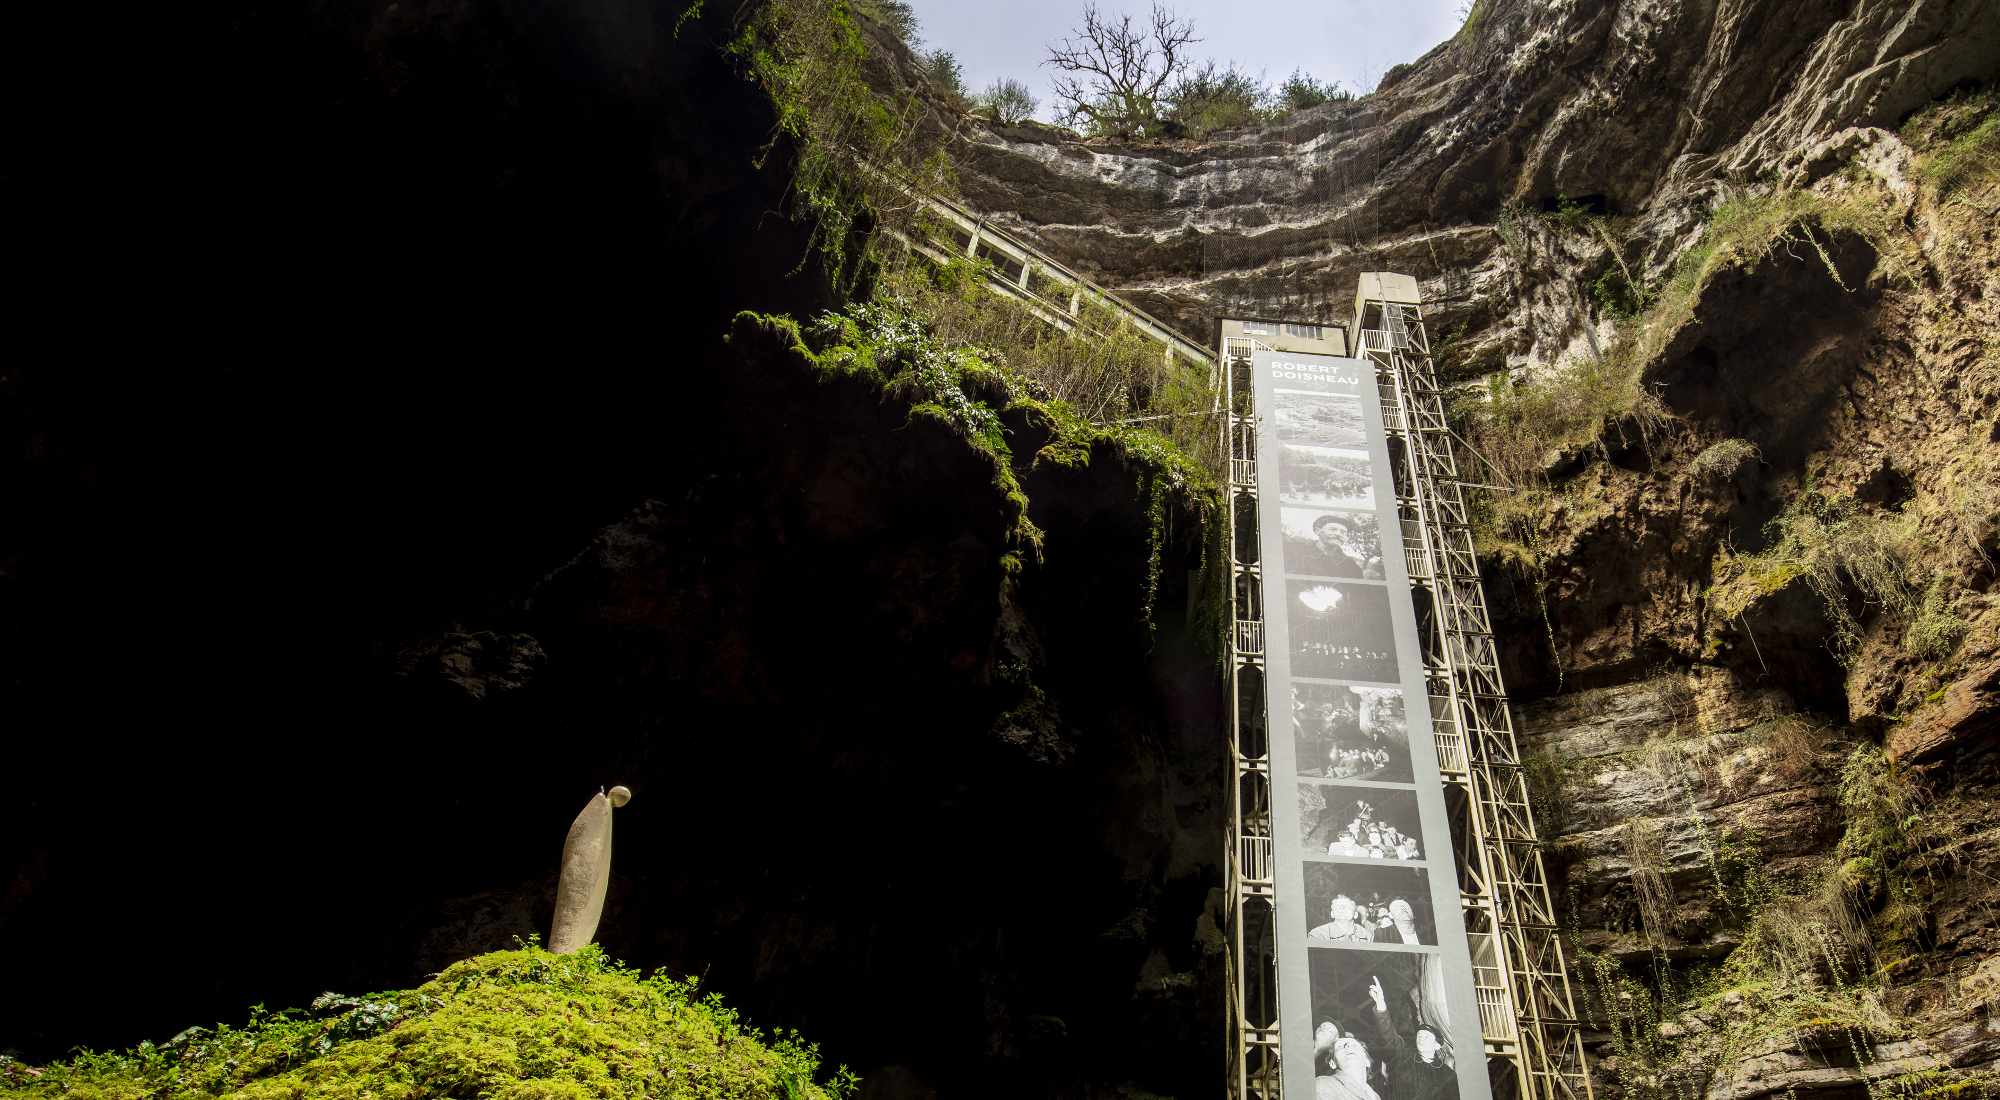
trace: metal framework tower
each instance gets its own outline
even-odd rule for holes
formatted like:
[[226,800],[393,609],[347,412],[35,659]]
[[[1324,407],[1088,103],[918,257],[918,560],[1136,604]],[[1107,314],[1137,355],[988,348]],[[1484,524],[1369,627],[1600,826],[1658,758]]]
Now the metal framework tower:
[[1281,1089],[1269,744],[1266,701],[1262,566],[1258,558],[1256,420],[1250,358],[1256,342],[1247,336],[1226,338],[1216,376],[1219,382],[1218,405],[1227,407],[1221,425],[1223,453],[1229,456],[1228,496],[1231,512],[1227,535],[1232,617],[1229,660],[1231,785],[1228,793],[1230,832],[1225,844],[1227,971],[1227,1095],[1234,1100],[1275,1100]]
[[[1413,278],[1364,272],[1356,298],[1352,354],[1374,365],[1384,427],[1389,437],[1404,555],[1418,610],[1435,750],[1447,797],[1466,826],[1459,850],[1461,897],[1486,1056],[1512,1065],[1514,1086],[1523,1100],[1594,1100],[1574,1002],[1478,568],[1467,508]],[[1229,664],[1234,703],[1229,731],[1234,773],[1227,853],[1230,971],[1228,1096],[1233,1100],[1273,1100],[1280,1095],[1273,906],[1298,903],[1274,896],[1262,567],[1258,559],[1256,416],[1250,372],[1254,337],[1224,335],[1219,376],[1225,383],[1224,445],[1229,455],[1231,598],[1234,617]]]

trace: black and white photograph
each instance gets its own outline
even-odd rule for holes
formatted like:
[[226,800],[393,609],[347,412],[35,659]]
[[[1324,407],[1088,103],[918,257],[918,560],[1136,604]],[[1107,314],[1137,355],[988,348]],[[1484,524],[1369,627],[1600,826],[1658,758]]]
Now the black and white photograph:
[[1375,505],[1373,472],[1369,456],[1364,451],[1286,443],[1278,445],[1280,499],[1284,503],[1324,508],[1373,509]]
[[1298,791],[1302,841],[1307,856],[1411,862],[1423,860],[1417,799],[1414,791],[1300,781]]
[[1374,583],[1287,581],[1291,669],[1292,675],[1316,678],[1394,681],[1398,675],[1387,588]]
[[1298,774],[1308,777],[1402,783],[1414,781],[1404,700],[1400,689],[1295,682],[1291,685],[1292,723]]
[[1277,395],[1272,416],[1277,439],[1282,442],[1313,446],[1364,450],[1367,445],[1360,399],[1354,396],[1285,393]]
[[1367,944],[1437,945],[1427,874],[1423,869],[1343,863],[1308,862],[1304,868],[1309,942],[1348,946]]
[[1280,517],[1286,573],[1345,579],[1383,580],[1384,572],[1378,518],[1372,513],[1282,506]]
[[1310,982],[1314,1029],[1315,1100],[1454,1100],[1458,1096],[1457,1057],[1451,1043],[1451,1017],[1441,959],[1433,954],[1319,950],[1310,952]]

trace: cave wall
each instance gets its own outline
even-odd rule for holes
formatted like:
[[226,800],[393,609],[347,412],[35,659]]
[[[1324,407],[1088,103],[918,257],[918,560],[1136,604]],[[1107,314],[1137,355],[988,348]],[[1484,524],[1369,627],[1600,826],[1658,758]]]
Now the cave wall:
[[[174,125],[109,148],[45,118],[7,187],[50,213],[21,235],[23,262],[44,274],[22,307],[79,347],[75,362],[15,363],[0,373],[8,452],[0,598],[10,762],[0,773],[0,938],[10,946],[0,1048],[32,1059],[126,1044],[339,991],[409,986],[452,961],[547,929],[561,833],[589,793],[628,783],[603,942],[621,959],[699,977],[763,1028],[797,1028],[870,1080],[869,1096],[1069,1094],[1210,1079],[1221,1060],[1216,914],[1222,789],[1216,656],[1188,619],[1209,533],[1192,498],[1147,515],[1151,465],[1107,450],[1080,467],[1019,466],[1044,553],[1010,572],[1014,511],[988,455],[871,385],[823,378],[743,309],[805,317],[843,300],[786,204],[792,156],[764,96],[721,55],[734,10],[682,20],[684,4],[370,3],[287,10],[228,4],[191,14],[153,56],[79,93]],[[75,40],[56,12],[18,13],[11,77],[54,79],[69,55],[16,48]]]

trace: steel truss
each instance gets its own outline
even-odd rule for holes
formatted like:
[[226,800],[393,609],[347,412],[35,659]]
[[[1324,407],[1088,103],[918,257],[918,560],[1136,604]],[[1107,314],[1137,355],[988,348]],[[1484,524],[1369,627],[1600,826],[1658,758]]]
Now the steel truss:
[[[1469,850],[1460,854],[1463,905],[1486,1055],[1510,1063],[1522,1100],[1594,1100],[1562,947],[1482,586],[1468,513],[1419,303],[1362,298],[1357,354],[1375,366],[1383,420],[1391,445],[1405,563],[1418,601],[1434,745],[1448,799],[1467,808]],[[1227,840],[1227,1096],[1232,1100],[1276,1100],[1281,1096],[1269,757],[1262,563],[1258,560],[1257,425],[1251,370],[1255,339],[1227,338],[1217,373],[1223,451],[1229,456],[1230,666],[1230,835]]]
[[1530,1100],[1594,1100],[1560,936],[1479,572],[1468,511],[1419,303],[1363,298],[1360,304],[1360,354],[1374,364],[1392,453],[1406,564],[1417,596],[1434,739],[1448,799],[1466,801],[1471,850],[1464,854],[1462,902],[1474,966],[1482,1032],[1489,1057],[1507,1059],[1515,1068],[1519,1095]]
[[1229,456],[1227,560],[1231,563],[1229,594],[1233,625],[1230,634],[1230,832],[1225,844],[1227,975],[1227,1095],[1234,1100],[1276,1100],[1281,1091],[1275,939],[1269,738],[1266,699],[1262,564],[1258,559],[1256,420],[1250,361],[1255,341],[1229,338],[1218,372],[1218,403],[1226,403],[1228,415],[1220,417],[1223,452]]

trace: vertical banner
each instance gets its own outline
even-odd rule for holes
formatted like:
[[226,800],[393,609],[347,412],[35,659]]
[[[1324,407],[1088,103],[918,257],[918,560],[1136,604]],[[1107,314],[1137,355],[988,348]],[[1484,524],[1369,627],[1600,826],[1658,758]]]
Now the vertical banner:
[[1259,559],[1263,566],[1282,1059],[1286,1096],[1319,1100],[1490,1100],[1471,961],[1459,901],[1445,799],[1433,742],[1421,652],[1373,366],[1364,360],[1260,350],[1252,356],[1258,427]]

